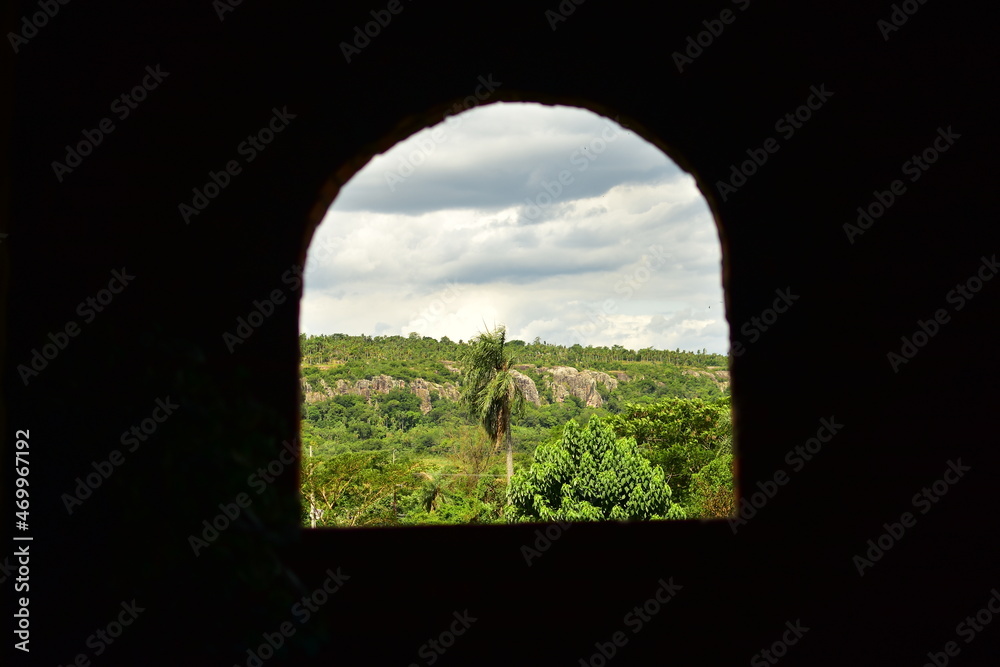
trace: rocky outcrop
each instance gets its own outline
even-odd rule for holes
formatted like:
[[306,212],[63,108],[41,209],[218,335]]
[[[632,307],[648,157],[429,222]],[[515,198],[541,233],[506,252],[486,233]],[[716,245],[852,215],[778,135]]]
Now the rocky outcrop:
[[425,414],[431,410],[430,394],[434,390],[442,397],[455,401],[459,400],[460,396],[460,391],[457,385],[450,383],[443,385],[429,382],[422,378],[417,378],[408,383],[409,389],[421,399],[421,412]]
[[[527,400],[537,406],[543,404],[537,383],[526,373],[530,371],[542,373],[543,388],[550,388],[554,402],[564,402],[568,396],[576,396],[588,407],[603,407],[604,400],[597,388],[600,383],[610,391],[615,391],[620,383],[631,382],[634,378],[622,371],[605,372],[562,366],[540,368],[524,363],[511,372]],[[457,383],[448,382],[442,385],[419,378],[409,381],[398,379],[385,375],[380,375],[355,381],[337,380],[333,387],[319,376],[312,376],[311,383],[302,377],[301,384],[306,403],[327,400],[339,395],[354,394],[363,396],[369,400],[380,394],[385,394],[394,389],[409,390],[421,399],[421,411],[426,414],[431,410],[430,394],[437,392],[441,397],[456,401],[460,399],[460,390]],[[710,378],[722,391],[729,386],[729,370],[683,370],[683,374]],[[457,373],[458,369],[453,366],[447,366],[449,370]]]
[[300,386],[303,393],[304,399],[308,403],[313,403],[326,400],[336,395],[333,391],[322,378],[315,379],[312,383],[315,387],[304,377],[300,377]]
[[304,376],[300,381],[306,403],[323,401],[341,395],[354,394],[363,396],[370,401],[375,394],[385,394],[394,389],[409,390],[421,399],[421,411],[425,414],[431,410],[430,394],[435,391],[445,398],[458,401],[460,394],[458,386],[453,383],[440,384],[428,382],[421,377],[408,382],[385,375],[379,375],[369,379],[363,379],[351,382],[340,378],[332,388],[323,378],[315,378],[311,385]]
[[574,396],[580,399],[589,407],[602,407],[603,399],[597,389],[597,382],[602,383],[608,389],[612,391],[618,387],[618,380],[603,372],[590,370],[579,371],[571,367],[559,366],[557,367],[542,369],[553,375],[551,383],[553,398],[556,402],[563,402],[567,396]]
[[727,370],[704,371],[698,370],[683,370],[681,374],[686,375],[707,377],[716,383],[720,390],[724,390],[730,385],[730,372]]
[[525,400],[532,403],[537,406],[541,405],[541,400],[535,382],[530,378],[516,370],[511,370],[512,375],[524,394]]

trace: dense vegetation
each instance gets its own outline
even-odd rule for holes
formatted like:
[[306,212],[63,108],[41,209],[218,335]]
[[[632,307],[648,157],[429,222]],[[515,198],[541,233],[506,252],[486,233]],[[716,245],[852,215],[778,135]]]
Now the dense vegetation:
[[[500,435],[483,427],[490,423],[470,400],[451,400],[472,395],[475,381],[489,383],[493,376],[471,373],[476,362],[473,343],[482,343],[481,335],[466,343],[415,336],[373,337],[337,335],[301,337],[303,387],[320,393],[342,381],[337,396],[303,405],[303,521],[310,526],[350,526],[443,523],[487,523],[546,518],[699,518],[728,516],[733,506],[731,426],[728,393],[708,371],[726,368],[726,356],[693,352],[557,346],[542,342],[500,341],[502,356],[537,385],[540,406],[529,401],[509,418],[510,429]],[[589,407],[575,395],[556,402],[549,367],[562,366],[609,372],[619,379],[614,389],[597,382],[602,407]],[[365,397],[354,392],[356,383],[382,375],[406,382],[422,379],[450,390],[430,392],[428,407],[408,386]],[[533,514],[523,499],[527,482],[547,488],[546,511]],[[626,491],[610,483],[607,470],[629,469],[634,484]],[[509,496],[503,449],[511,443],[514,476]],[[605,482],[587,482],[588,466],[604,475]],[[562,484],[578,490],[562,496]],[[589,446],[591,450],[581,468],[581,454]],[[562,461],[563,471],[552,470],[555,461]],[[595,445],[606,457],[594,459]],[[594,494],[609,496],[602,505]]]
[[510,521],[628,520],[651,520],[669,518],[686,518],[679,504],[672,502],[672,492],[665,480],[664,471],[643,457],[634,438],[617,438],[609,425],[593,419],[583,430],[572,420],[565,426],[562,437],[555,442],[538,446],[532,465],[515,476],[508,487],[508,504],[506,518]]
[[[464,341],[453,342],[446,336],[439,340],[412,333],[408,336],[351,336],[343,334],[309,336],[299,334],[303,366],[342,364],[355,372],[355,376],[376,375],[391,368],[403,371],[403,378],[409,370],[413,377],[421,377],[435,382],[450,378],[449,372],[440,362],[459,358],[465,345]],[[665,363],[683,367],[702,368],[711,367],[724,368],[728,367],[728,356],[701,352],[670,351],[647,348],[636,351],[617,345],[610,347],[584,347],[578,344],[569,347],[547,343],[536,338],[532,343],[516,340],[506,341],[506,345],[515,351],[521,363],[549,366],[563,365],[596,370],[619,370],[622,362],[644,362]]]

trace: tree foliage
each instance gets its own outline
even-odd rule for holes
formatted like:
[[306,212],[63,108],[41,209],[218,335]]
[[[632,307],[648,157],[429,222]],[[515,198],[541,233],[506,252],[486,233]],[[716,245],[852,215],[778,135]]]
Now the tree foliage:
[[[517,478],[526,475],[533,457],[544,462],[546,447],[558,446],[564,440],[564,428],[570,421],[579,433],[605,419],[617,438],[634,437],[638,451],[671,488],[670,509],[656,516],[714,518],[730,515],[733,498],[731,427],[728,398],[707,363],[717,359],[695,352],[643,350],[636,354],[617,346],[607,348],[561,347],[541,342],[506,341],[503,330],[466,342],[422,337],[302,336],[302,381],[305,389],[324,394],[341,379],[351,383],[380,374],[399,380],[425,379],[448,388],[430,390],[428,413],[411,386],[363,396],[357,391],[303,404],[303,525],[340,526],[494,523],[503,521],[509,499],[503,458],[497,456],[497,434],[487,435],[481,414],[474,414],[472,401],[451,401],[455,387],[469,398],[475,385],[482,386],[481,397],[504,398],[516,359],[532,362],[518,365],[515,369],[535,382],[541,399],[540,406],[513,398],[510,415],[522,406],[524,411],[504,428],[500,446],[510,445]],[[545,369],[554,365],[607,371],[618,383],[596,383],[604,405],[590,408],[580,400],[555,401],[551,373]],[[573,492],[562,507],[561,487],[549,494],[559,511],[546,504],[548,516],[604,519],[630,515],[624,504],[617,511]],[[501,411],[494,409],[485,424],[495,428],[502,420]],[[518,520],[543,520],[529,512]],[[473,367],[484,369],[479,375],[462,371]],[[600,480],[580,485],[607,484]]]
[[398,506],[401,494],[406,497],[420,488],[419,476],[424,466],[405,457],[397,459],[384,452],[351,452],[326,458],[316,457],[304,459],[301,489],[305,502],[303,510],[307,524],[313,523],[317,526],[349,526],[390,525],[398,522]]
[[677,502],[686,505],[690,503],[693,476],[718,456],[731,451],[731,409],[728,397],[720,400],[712,401],[674,397],[668,397],[653,402],[628,404],[622,412],[607,418],[607,423],[619,437],[634,437],[645,457],[665,472],[667,480],[675,490]]
[[[426,360],[457,359],[463,344],[444,337],[439,341],[427,336],[355,336],[338,333],[312,336],[300,333],[300,345],[303,363],[308,365],[361,362],[370,366],[374,362],[400,362],[404,367],[413,368],[414,359]],[[728,356],[704,351],[658,350],[650,348],[631,350],[618,345],[597,347],[576,345],[568,346],[549,344],[536,337],[532,343],[511,340],[508,345],[516,349],[524,362],[545,365],[584,366],[598,371],[617,366],[622,362],[640,362],[689,366],[701,368],[727,368]],[[439,365],[436,369],[446,378],[449,372]],[[435,381],[439,381],[422,371],[420,377]]]
[[481,333],[470,341],[461,358],[464,370],[464,383],[462,400],[495,444],[496,450],[506,444],[508,480],[513,475],[513,447],[510,423],[512,416],[523,413],[525,400],[523,391],[513,375],[516,360],[512,351],[505,346],[506,328],[501,325],[494,330]]
[[563,430],[562,438],[555,442],[539,446],[535,453],[533,464],[513,477],[508,488],[508,505],[504,516],[510,521],[604,520],[649,520],[685,517],[680,507],[671,501],[671,489],[667,484],[662,470],[654,466],[641,455],[633,438],[617,438],[608,425],[593,420],[583,429],[571,420]]
[[736,508],[734,485],[734,460],[731,453],[723,453],[708,463],[698,472],[692,475],[692,485],[690,497],[689,513],[693,518],[708,519],[718,519],[734,516]]

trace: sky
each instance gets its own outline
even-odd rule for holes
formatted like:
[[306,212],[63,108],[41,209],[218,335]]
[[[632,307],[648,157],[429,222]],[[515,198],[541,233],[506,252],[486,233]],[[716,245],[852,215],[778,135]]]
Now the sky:
[[462,341],[503,323],[508,338],[570,345],[697,350],[726,354],[730,349],[721,282],[721,247],[715,222],[693,179],[657,148],[611,120],[583,109],[527,103],[496,103],[473,108],[414,135],[374,158],[343,187],[315,233],[307,258],[300,330],[307,334],[421,335]]

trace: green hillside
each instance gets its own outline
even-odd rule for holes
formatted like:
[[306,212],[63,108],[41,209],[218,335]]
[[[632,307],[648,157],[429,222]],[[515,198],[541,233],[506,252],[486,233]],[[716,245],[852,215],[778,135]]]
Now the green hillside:
[[[337,334],[300,337],[302,360],[304,472],[304,525],[395,525],[411,523],[501,522],[507,498],[503,457],[459,399],[465,388],[462,361],[470,347],[467,342],[416,336],[371,337]],[[630,416],[647,420],[653,413],[677,443],[681,431],[696,440],[710,430],[729,426],[727,357],[699,352],[550,345],[537,339],[531,343],[507,340],[505,349],[515,357],[520,384],[532,398],[511,422],[515,469],[527,474],[539,445],[558,442],[571,419],[582,426],[594,419],[617,426],[618,436],[636,436]],[[677,497],[689,504],[693,475],[715,456],[686,456],[686,471],[670,471],[680,459],[666,455],[669,442],[640,443],[647,458],[666,472]],[[715,453],[714,447],[688,441],[681,445]],[[696,411],[702,418],[700,425],[682,424]],[[715,441],[727,439],[714,432]]]

